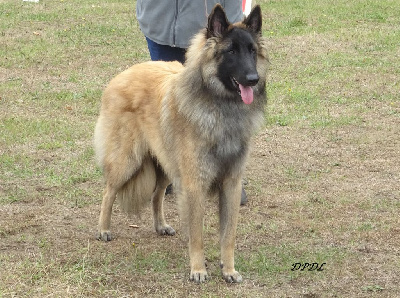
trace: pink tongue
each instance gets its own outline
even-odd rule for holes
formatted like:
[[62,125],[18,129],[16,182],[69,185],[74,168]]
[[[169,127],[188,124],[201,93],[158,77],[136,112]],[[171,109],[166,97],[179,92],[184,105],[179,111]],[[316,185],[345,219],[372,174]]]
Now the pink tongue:
[[251,104],[253,101],[253,89],[250,87],[246,87],[240,84],[239,83],[240,92],[241,90],[241,95],[242,99],[245,104]]

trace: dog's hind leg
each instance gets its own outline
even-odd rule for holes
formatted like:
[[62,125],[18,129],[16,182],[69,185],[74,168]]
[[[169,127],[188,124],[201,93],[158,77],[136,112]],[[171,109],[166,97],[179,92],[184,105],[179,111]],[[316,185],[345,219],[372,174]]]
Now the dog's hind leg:
[[118,189],[114,187],[109,184],[108,183],[105,189],[104,189],[99,220],[99,230],[97,235],[97,239],[105,241],[111,241],[111,236],[110,227],[112,207],[116,197]]
[[112,239],[111,236],[110,227],[112,208],[117,196],[117,194],[132,177],[137,170],[140,166],[140,161],[136,159],[122,158],[123,154],[120,154],[121,158],[121,163],[109,163],[105,165],[103,170],[106,182],[106,186],[104,190],[99,219],[99,222],[97,238],[98,240],[109,241]]
[[232,283],[242,282],[242,276],[234,269],[234,252],[236,233],[236,229],[238,220],[241,195],[241,189],[242,187],[240,178],[227,178],[221,186],[219,203],[220,223],[220,233],[221,255],[221,266],[223,278],[228,282]]
[[152,205],[154,221],[155,231],[160,235],[175,235],[175,231],[172,227],[167,224],[164,216],[163,205],[165,190],[169,183],[170,183],[168,179],[163,171],[160,166],[156,166],[156,188],[153,194],[152,199]]

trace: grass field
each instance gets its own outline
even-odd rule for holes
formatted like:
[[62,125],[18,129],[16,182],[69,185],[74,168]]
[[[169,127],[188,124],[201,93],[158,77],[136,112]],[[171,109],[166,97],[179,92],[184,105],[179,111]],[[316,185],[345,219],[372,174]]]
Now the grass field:
[[[174,197],[166,197],[166,218],[177,231],[176,237],[160,237],[153,231],[150,209],[140,219],[128,217],[115,208],[111,225],[116,239],[109,243],[97,242],[95,236],[102,191],[102,176],[94,161],[92,142],[93,129],[98,114],[102,89],[113,76],[135,63],[149,60],[146,44],[135,19],[134,2],[129,0],[93,1],[57,0],[34,3],[11,0],[0,0],[0,297],[345,297],[398,297],[400,292],[400,3],[396,0],[281,0],[257,1],[262,7],[264,36],[268,37],[271,66],[267,85],[268,101],[264,128],[256,137],[246,173],[248,204],[242,208],[237,237],[236,263],[245,280],[242,284],[229,285],[222,280],[219,267],[218,220],[215,203],[210,202],[204,227],[207,264],[211,280],[201,286],[190,283],[186,239],[181,230]],[[324,263],[322,270],[291,270],[295,263]],[[138,229],[129,228],[130,223],[139,225]]]

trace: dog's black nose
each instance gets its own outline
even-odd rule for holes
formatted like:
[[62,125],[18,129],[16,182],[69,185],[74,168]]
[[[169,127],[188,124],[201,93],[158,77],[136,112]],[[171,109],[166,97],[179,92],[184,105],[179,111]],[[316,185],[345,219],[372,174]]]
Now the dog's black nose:
[[246,79],[248,86],[253,86],[257,84],[259,80],[259,77],[257,73],[253,73],[255,74],[248,74],[246,75]]

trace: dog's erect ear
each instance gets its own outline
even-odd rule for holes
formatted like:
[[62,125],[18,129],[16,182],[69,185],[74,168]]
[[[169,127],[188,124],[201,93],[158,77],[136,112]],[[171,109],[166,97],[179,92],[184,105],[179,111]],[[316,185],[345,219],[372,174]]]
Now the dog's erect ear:
[[207,38],[220,36],[227,30],[230,25],[230,24],[226,16],[225,12],[220,4],[217,4],[213,9],[208,19]]
[[258,5],[254,7],[248,16],[243,22],[246,26],[249,29],[253,32],[257,34],[261,33],[262,22],[262,18],[261,9],[259,5]]

